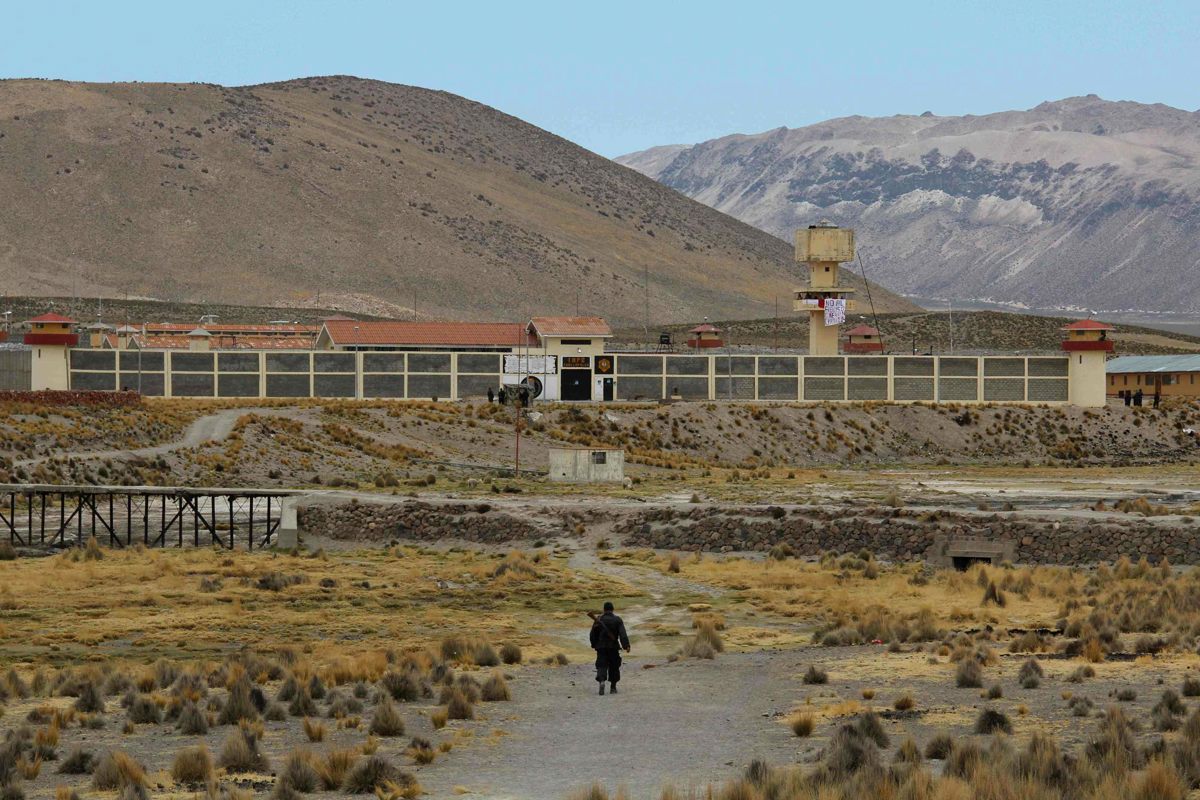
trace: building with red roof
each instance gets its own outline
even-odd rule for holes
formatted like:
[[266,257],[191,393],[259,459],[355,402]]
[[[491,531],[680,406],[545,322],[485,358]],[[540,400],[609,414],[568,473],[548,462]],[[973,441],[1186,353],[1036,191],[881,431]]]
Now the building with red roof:
[[24,335],[24,343],[28,345],[43,345],[72,347],[78,345],[78,334],[73,330],[77,320],[55,313],[46,313],[28,320],[29,332]]
[[850,354],[881,354],[883,350],[883,343],[878,329],[866,324],[859,324],[845,331],[846,341],[843,346],[843,352]]
[[423,351],[434,350],[511,351],[518,348],[538,346],[536,336],[526,330],[526,325],[519,323],[437,321],[364,321],[348,319],[327,319],[322,325],[316,341],[316,348],[353,351],[364,350]]
[[692,328],[688,332],[687,346],[695,349],[723,347],[724,343],[720,335],[720,329],[710,323],[706,322]]
[[1068,352],[1098,351],[1108,353],[1113,352],[1114,348],[1112,339],[1108,336],[1110,332],[1115,331],[1115,327],[1110,324],[1091,319],[1084,319],[1062,326],[1061,330],[1065,333],[1061,348]]

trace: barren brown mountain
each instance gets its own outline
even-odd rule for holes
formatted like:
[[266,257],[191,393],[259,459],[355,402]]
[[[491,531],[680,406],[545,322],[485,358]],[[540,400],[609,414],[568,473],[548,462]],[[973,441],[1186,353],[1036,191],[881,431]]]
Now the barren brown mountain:
[[[241,88],[191,84],[92,84],[25,80],[0,82],[0,278],[11,294],[141,296],[170,300],[319,306],[402,316],[518,318],[532,313],[593,312],[627,324],[643,320],[648,272],[650,315],[654,323],[703,317],[732,318],[770,315],[777,295],[784,304],[799,275],[788,244],[521,120],[452,94],[347,77],[328,77]],[[906,310],[912,306],[880,289],[874,299],[885,310]]]

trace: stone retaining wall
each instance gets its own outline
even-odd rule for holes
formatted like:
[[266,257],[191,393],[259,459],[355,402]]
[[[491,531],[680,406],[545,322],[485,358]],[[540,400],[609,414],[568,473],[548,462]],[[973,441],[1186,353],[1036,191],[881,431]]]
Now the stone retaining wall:
[[440,505],[411,501],[391,504],[353,503],[304,507],[298,510],[298,521],[301,530],[337,539],[365,541],[385,541],[393,539],[432,541],[446,539],[456,539],[482,543],[495,543],[538,538],[543,532],[534,524],[506,513],[494,511],[488,503],[461,503]]
[[1177,520],[1150,520],[1128,514],[1100,519],[1081,518],[1037,519],[1027,515],[934,513],[903,509],[851,508],[832,510],[801,508],[788,510],[780,507],[724,508],[702,507],[685,511],[663,508],[644,511],[617,525],[616,532],[624,534],[626,546],[713,551],[766,551],[777,544],[786,543],[800,556],[818,556],[822,551],[851,552],[865,548],[882,557],[895,560],[938,559],[942,546],[960,536],[1012,543],[1018,563],[1087,564],[1114,560],[1124,555],[1136,560],[1146,555],[1153,563],[1166,556],[1173,563],[1200,563],[1200,527]]
[[486,502],[436,504],[412,500],[393,503],[351,503],[302,507],[298,512],[300,530],[339,539],[376,542],[397,539],[422,541],[461,540],[486,544],[533,541],[569,534],[577,522],[588,528],[615,520],[612,531],[624,546],[713,552],[764,551],[785,543],[799,556],[815,557],[825,551],[844,553],[866,549],[889,560],[926,560],[942,564],[948,544],[970,540],[1004,543],[1017,562],[1072,565],[1146,557],[1154,563],[1165,557],[1175,564],[1200,564],[1200,528],[1177,517],[1148,519],[1133,515],[1043,518],[1025,513],[972,513],[854,506],[837,508],[758,506],[653,507],[630,513],[597,507],[568,519],[547,509],[525,518],[497,510]]

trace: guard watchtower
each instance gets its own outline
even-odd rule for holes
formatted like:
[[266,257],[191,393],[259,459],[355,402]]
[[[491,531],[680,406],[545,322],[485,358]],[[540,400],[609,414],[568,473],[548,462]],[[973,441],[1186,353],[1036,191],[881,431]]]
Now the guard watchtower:
[[69,350],[78,345],[78,335],[74,329],[76,321],[62,315],[47,313],[28,320],[29,330],[24,337],[24,343],[32,350],[31,373],[31,389],[36,390],[65,390],[69,388]]
[[841,228],[826,222],[796,231],[796,261],[806,263],[809,268],[809,284],[807,288],[796,289],[794,296],[794,310],[809,312],[809,354],[814,355],[838,355],[839,326],[846,313],[853,310],[853,301],[849,299],[854,290],[840,284],[839,263],[851,261],[855,258],[854,230]]
[[1106,370],[1105,363],[1107,358],[1114,350],[1114,344],[1110,334],[1115,331],[1114,326],[1090,318],[1074,322],[1062,327],[1064,338],[1060,346],[1069,356],[1068,372],[1069,382],[1069,403],[1084,407],[1103,407],[1106,403],[1105,376]]

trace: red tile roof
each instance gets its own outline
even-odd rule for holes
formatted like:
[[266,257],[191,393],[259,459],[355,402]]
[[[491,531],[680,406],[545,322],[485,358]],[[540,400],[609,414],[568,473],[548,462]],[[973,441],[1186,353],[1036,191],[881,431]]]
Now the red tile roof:
[[604,337],[613,335],[611,329],[603,319],[598,317],[532,317],[531,324],[541,336],[597,336]]
[[[216,335],[209,340],[209,350],[311,350],[315,344],[315,337],[248,336],[234,336]],[[170,334],[172,335],[150,335],[143,337],[139,334],[132,337],[138,345],[147,350],[171,350],[190,349],[191,339],[186,335]],[[117,348],[117,336],[108,333],[105,340],[108,347]]]
[[323,326],[336,346],[390,346],[503,347],[532,346],[537,342],[525,332],[524,325],[520,323],[487,323],[440,321],[434,322],[327,320]]
[[76,320],[54,313],[46,313],[28,320],[31,324],[35,322],[42,323],[76,323]]
[[219,336],[209,345],[213,349],[280,350],[305,350],[312,349],[315,345],[315,337],[247,336]]
[[865,324],[859,324],[845,331],[845,334],[849,336],[879,336],[879,331],[875,328]]
[[315,325],[297,324],[223,324],[217,323],[201,325],[186,323],[147,323],[144,327],[148,334],[162,334],[167,335],[175,333],[186,334],[198,328],[205,330],[215,335],[223,334],[246,335],[315,335],[321,327]]
[[1084,319],[1062,326],[1061,330],[1067,331],[1082,330],[1115,330],[1115,327],[1109,324],[1090,319]]
[[719,333],[720,329],[710,323],[703,323],[692,328],[687,332],[696,334],[703,333]]

